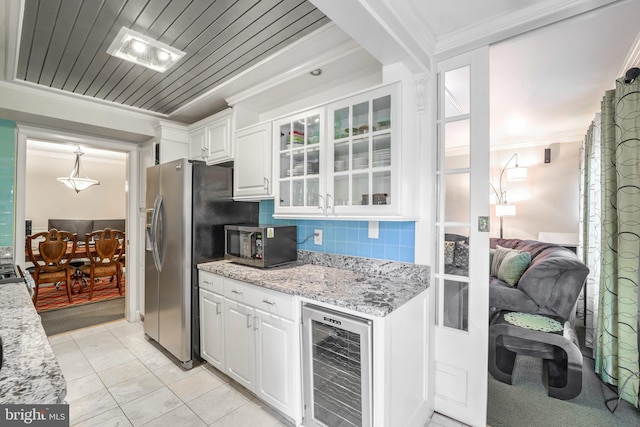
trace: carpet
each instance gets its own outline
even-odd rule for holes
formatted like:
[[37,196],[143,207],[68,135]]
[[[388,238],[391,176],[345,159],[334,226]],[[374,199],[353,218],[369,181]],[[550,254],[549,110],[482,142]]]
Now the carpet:
[[[584,356],[583,367],[583,381],[581,394],[574,399],[564,401],[547,396],[543,374],[542,359],[525,356],[517,356],[512,385],[505,384],[496,380],[488,373],[488,381],[487,424],[492,427],[551,427],[555,426],[570,427],[603,427],[607,426],[626,427],[640,427],[640,412],[623,399],[613,414],[606,408],[604,400],[616,396],[594,373],[594,361],[590,358]],[[615,401],[609,404],[613,408]]]
[[94,303],[119,298],[124,298],[126,288],[124,284],[124,277],[122,281],[123,294],[120,295],[116,286],[115,277],[112,283],[110,278],[101,278],[95,281],[93,299],[89,300],[89,287],[83,287],[81,294],[72,294],[72,303],[69,302],[65,286],[61,286],[57,290],[55,286],[40,286],[37,299],[36,310],[40,313],[48,311]]

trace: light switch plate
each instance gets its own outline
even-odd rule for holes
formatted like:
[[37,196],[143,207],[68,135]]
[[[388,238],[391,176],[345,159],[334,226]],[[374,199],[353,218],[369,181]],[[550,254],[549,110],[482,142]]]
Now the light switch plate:
[[481,232],[489,232],[490,228],[489,221],[489,217],[487,216],[479,216],[478,219],[478,231]]

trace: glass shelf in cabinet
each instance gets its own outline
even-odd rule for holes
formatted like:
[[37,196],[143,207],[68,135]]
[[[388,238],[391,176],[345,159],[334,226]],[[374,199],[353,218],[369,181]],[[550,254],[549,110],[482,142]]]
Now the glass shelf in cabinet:
[[[373,128],[373,132],[374,134],[383,133],[390,133],[391,129],[390,121],[385,121],[387,122],[379,122],[375,124]],[[385,125],[380,123],[388,123]]]

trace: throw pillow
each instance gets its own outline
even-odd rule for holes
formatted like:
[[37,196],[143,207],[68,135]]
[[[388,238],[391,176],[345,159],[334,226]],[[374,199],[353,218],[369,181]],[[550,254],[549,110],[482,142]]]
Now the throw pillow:
[[454,262],[454,258],[455,242],[453,241],[445,241],[444,260],[444,264],[447,265],[452,265]]
[[513,252],[519,253],[520,251],[513,249],[507,248],[497,245],[493,256],[490,271],[491,276],[498,277],[498,272],[501,264],[503,260],[508,253]]
[[454,255],[454,263],[456,266],[466,270],[468,270],[469,266],[469,244],[463,241],[458,241],[455,248]]
[[505,256],[500,266],[497,277],[501,280],[512,286],[516,286],[521,277],[530,264],[531,260],[531,254],[528,252],[511,252]]
[[490,248],[489,256],[489,260],[490,270],[493,261],[493,257],[495,252],[495,248]]

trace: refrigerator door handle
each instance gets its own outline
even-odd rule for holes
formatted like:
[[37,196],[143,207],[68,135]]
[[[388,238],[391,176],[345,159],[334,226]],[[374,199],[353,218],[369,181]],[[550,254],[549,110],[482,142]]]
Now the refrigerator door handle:
[[155,200],[154,205],[151,223],[151,231],[150,233],[152,246],[151,250],[153,257],[154,264],[156,268],[156,270],[160,272],[162,268],[158,247],[158,225],[160,213],[160,208],[162,201],[162,197],[159,195],[157,195]]
[[146,209],[145,232],[145,251],[149,252],[153,252],[153,246],[152,241],[153,243],[152,230],[152,221],[154,210],[152,209]]

